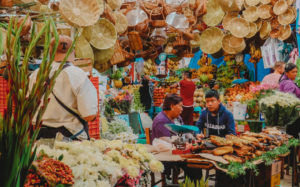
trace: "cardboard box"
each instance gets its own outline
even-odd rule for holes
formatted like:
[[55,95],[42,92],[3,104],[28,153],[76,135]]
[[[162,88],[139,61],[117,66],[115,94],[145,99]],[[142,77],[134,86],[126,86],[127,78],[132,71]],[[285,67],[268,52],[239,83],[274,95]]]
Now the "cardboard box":
[[276,173],[278,174],[271,176],[271,187],[280,187],[280,173]]

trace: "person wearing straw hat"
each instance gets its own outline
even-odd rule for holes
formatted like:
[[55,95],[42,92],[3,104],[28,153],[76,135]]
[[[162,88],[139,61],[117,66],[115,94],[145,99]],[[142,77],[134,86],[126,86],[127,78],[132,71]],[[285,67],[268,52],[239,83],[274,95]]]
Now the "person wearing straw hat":
[[[89,139],[88,132],[88,121],[93,121],[96,117],[98,106],[97,91],[89,79],[85,72],[71,63],[75,59],[74,51],[68,56],[67,62],[58,76],[52,92],[49,97],[50,99],[48,106],[42,118],[43,123],[38,138],[55,138],[57,133],[60,133],[64,136],[74,140],[80,140]],[[66,56],[67,52],[72,45],[72,40],[69,36],[59,35],[58,47],[55,56],[50,75],[52,75],[59,68],[60,64]],[[38,69],[31,74],[30,79],[29,90],[32,89],[38,74]],[[50,50],[50,54],[52,54],[52,49],[55,43],[54,37],[51,42]]]
[[279,80],[281,76],[284,72],[284,70],[285,64],[286,63],[278,61],[280,62],[276,62],[274,66],[274,72],[268,75],[266,75],[262,81],[262,85],[267,85],[271,86],[275,88],[279,88]]

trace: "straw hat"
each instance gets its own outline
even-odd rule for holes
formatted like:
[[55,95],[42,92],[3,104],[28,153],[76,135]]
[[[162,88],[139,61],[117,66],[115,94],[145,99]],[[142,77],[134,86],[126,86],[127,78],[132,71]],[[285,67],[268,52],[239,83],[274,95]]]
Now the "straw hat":
[[291,35],[292,34],[291,27],[290,25],[286,25],[288,26],[283,26],[283,30],[282,28],[281,33],[278,38],[279,40],[283,41],[289,38]]
[[247,36],[250,32],[250,26],[249,22],[242,18],[234,18],[229,22],[230,26],[229,30],[232,34],[233,35],[239,38],[242,38]]
[[271,2],[271,0],[261,0],[259,1],[263,4],[270,4]]
[[257,28],[257,24],[255,23],[250,22],[249,25],[250,23],[250,33],[245,37],[248,38],[253,38],[251,37],[255,36],[256,32],[257,34],[258,29]]
[[[246,44],[244,40],[244,39],[237,38],[229,34],[229,35],[224,36],[222,42],[222,47],[225,52],[229,54],[237,54],[241,52],[246,48]],[[233,46],[235,47],[232,47]]]
[[98,64],[100,63],[96,64],[94,64],[94,68],[101,73],[107,70],[111,67],[111,64],[109,63]]
[[267,19],[271,17],[270,10],[272,7],[272,6],[268,4],[266,5],[261,5],[258,7],[259,17],[263,19]]
[[255,6],[250,6],[243,11],[243,16],[247,21],[251,22],[255,22],[258,18],[259,16],[257,11],[257,7]]
[[227,12],[223,19],[222,23],[223,27],[225,30],[229,30],[230,26],[230,24],[229,24],[232,19],[237,17],[239,15],[238,12]]
[[233,0],[232,6],[230,7],[229,11],[241,11],[243,7],[244,3],[244,0]]
[[245,3],[250,6],[255,6],[259,4],[260,2],[260,0],[245,0]]
[[217,0],[209,0],[207,4],[207,13],[203,15],[202,20],[203,18],[204,23],[209,26],[215,26],[219,24],[222,20],[225,14],[225,13],[221,7],[216,1]]
[[120,8],[122,4],[122,0],[106,0],[107,4],[111,7],[111,9],[115,10]]
[[100,6],[97,0],[61,0],[60,3],[59,7],[59,11],[61,15],[64,19],[67,22],[71,25],[75,27],[85,27],[93,25],[97,22],[101,14],[102,14]]
[[221,0],[223,1],[218,1],[219,4],[224,11],[230,10],[229,9],[232,5],[234,0]]
[[287,11],[288,7],[288,5],[286,1],[284,0],[280,0],[276,2],[273,8],[273,11],[275,15],[279,15],[282,14]]
[[271,31],[272,30],[270,22],[266,21],[265,20],[262,24],[260,31],[260,38],[262,39],[266,39],[269,35],[269,34]]
[[114,46],[111,48],[110,48],[103,50],[98,50],[94,48],[93,47],[94,57],[94,64],[104,64],[108,62],[112,57],[114,53]]
[[260,19],[255,22],[255,23],[257,27],[257,31],[259,31],[261,28],[263,21]]
[[294,2],[294,0],[287,0],[287,3],[290,7]]
[[213,54],[219,51],[222,47],[222,42],[223,34],[222,30],[216,27],[211,27],[202,32],[202,33],[200,37],[200,47],[203,52],[209,54]]
[[245,49],[246,45],[245,40],[242,38],[238,38],[234,36],[231,35],[229,41],[229,46],[235,50],[235,51],[240,52]]
[[115,18],[116,16],[116,21],[115,26],[118,34],[122,34],[123,33],[127,30],[128,26],[128,22],[127,19],[125,15],[118,11],[116,11],[115,13],[114,11]]
[[282,25],[288,25],[292,23],[295,19],[296,15],[295,15],[293,10],[292,9],[288,9],[286,12],[278,16],[278,22]]
[[112,23],[106,19],[101,18],[95,25],[88,27],[84,28],[83,33],[83,34],[87,40],[88,41],[92,44],[92,46],[98,49],[107,49],[111,48],[115,45],[117,38],[117,34],[116,29]]
[[75,57],[80,58],[88,58],[92,59],[93,62],[94,60],[94,55],[93,50],[89,42],[85,39],[83,35],[81,34],[77,39],[75,45]]

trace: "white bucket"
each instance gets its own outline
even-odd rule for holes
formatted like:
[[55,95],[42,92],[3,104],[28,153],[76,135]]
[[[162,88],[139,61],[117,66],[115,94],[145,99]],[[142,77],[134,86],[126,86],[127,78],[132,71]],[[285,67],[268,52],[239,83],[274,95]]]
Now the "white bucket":
[[243,104],[239,102],[233,102],[233,115],[235,120],[245,120],[246,116],[247,108],[247,104]]

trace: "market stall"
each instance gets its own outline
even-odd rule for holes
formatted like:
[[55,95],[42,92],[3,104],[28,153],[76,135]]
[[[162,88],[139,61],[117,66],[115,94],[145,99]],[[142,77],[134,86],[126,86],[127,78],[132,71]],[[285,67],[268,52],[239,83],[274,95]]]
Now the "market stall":
[[[280,159],[282,169],[284,159],[293,159],[293,184],[298,185],[297,166],[296,158],[298,141],[285,133],[286,129],[299,121],[300,99],[291,94],[279,92],[278,87],[261,83],[265,75],[270,73],[276,62],[294,63],[298,68],[296,84],[300,84],[300,62],[296,36],[298,26],[296,1],[289,0],[140,0],[0,0],[0,111],[3,117],[0,133],[2,141],[0,149],[0,163],[7,163],[4,168],[13,168],[11,172],[0,174],[0,181],[8,181],[0,184],[16,186],[48,185],[53,186],[60,184],[79,186],[139,186],[155,185],[154,173],[162,173],[162,186],[166,184],[167,171],[170,164],[173,172],[173,183],[177,183],[181,167],[186,176],[188,168],[196,168],[206,170],[206,177],[202,182],[209,178],[209,170],[216,170],[216,186],[234,186],[243,181],[246,186],[266,186],[278,184],[278,172],[271,171]],[[62,66],[52,75],[49,70],[55,61],[52,52],[51,38],[59,41],[59,35],[65,35],[74,40],[66,55],[71,55],[74,48],[75,58],[71,63],[84,71],[97,90],[97,110],[96,119],[88,123],[88,131],[91,141],[71,142],[65,137],[58,137],[49,141],[36,141],[40,128],[33,125],[33,117],[36,123],[42,125],[42,117],[49,102],[48,98],[51,93],[56,79],[63,70]],[[153,141],[151,132],[153,119],[163,110],[163,104],[168,94],[182,95],[180,86],[187,73],[191,75],[190,79],[196,87],[190,97],[193,119],[190,125],[195,124],[206,107],[205,93],[214,88],[220,95],[219,100],[233,114],[236,136],[228,135],[224,137],[211,136],[201,140],[195,136],[200,130],[192,131],[193,137],[188,139],[182,139],[183,135],[177,132],[173,143],[164,144],[163,148]],[[39,68],[39,73],[31,94],[29,94],[29,75]],[[14,145],[21,150],[15,150],[6,145]],[[298,137],[297,128],[292,136]],[[188,179],[180,181],[189,185]]]

